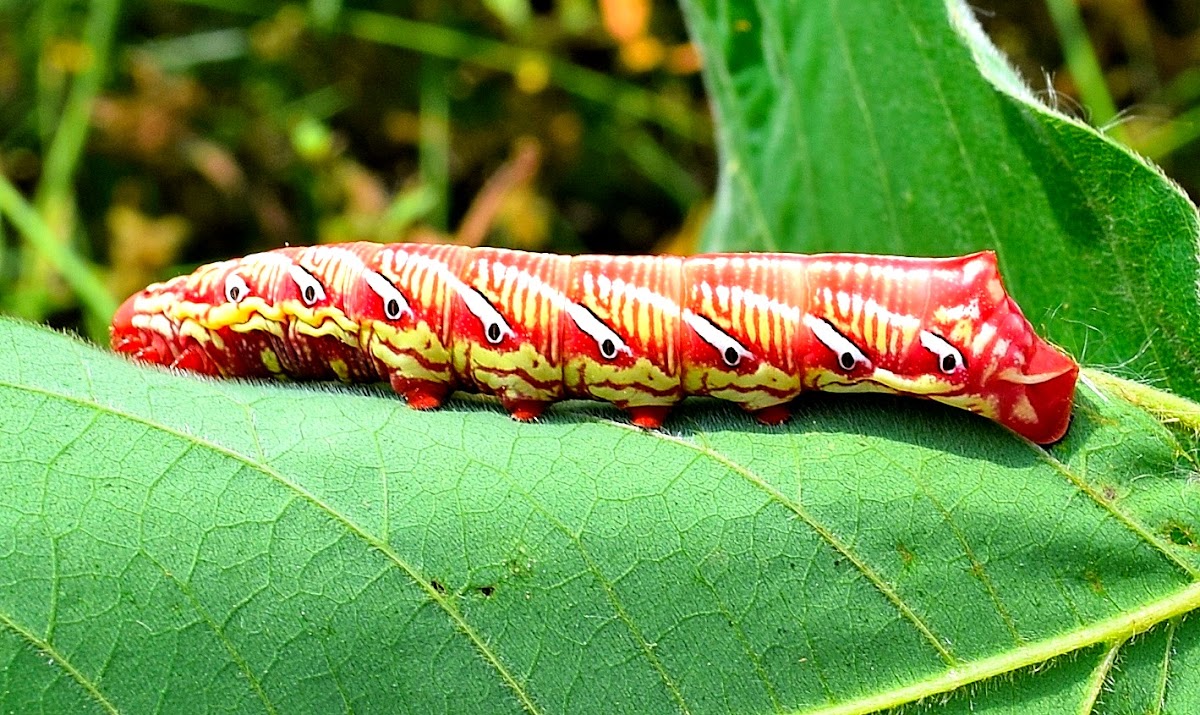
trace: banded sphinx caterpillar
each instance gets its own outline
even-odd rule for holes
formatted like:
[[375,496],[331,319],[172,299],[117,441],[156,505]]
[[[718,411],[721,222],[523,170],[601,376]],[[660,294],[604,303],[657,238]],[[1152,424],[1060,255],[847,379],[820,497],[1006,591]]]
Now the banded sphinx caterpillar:
[[1076,362],[1040,338],[1005,291],[992,252],[936,259],[838,254],[721,254],[679,257],[563,256],[461,246],[357,243],[279,249],[200,267],[194,273],[150,286],[126,300],[112,320],[112,347],[139,360],[219,376],[386,381],[416,409],[437,408],[455,388],[496,395],[516,420],[534,420],[549,403],[571,397],[608,401],[628,411],[635,425],[657,429],[673,405],[689,395],[706,395],[736,403],[770,425],[787,419],[791,401],[806,390],[889,392],[931,399],[979,413],[1040,444],[1058,441],[1067,429],[1078,368]]

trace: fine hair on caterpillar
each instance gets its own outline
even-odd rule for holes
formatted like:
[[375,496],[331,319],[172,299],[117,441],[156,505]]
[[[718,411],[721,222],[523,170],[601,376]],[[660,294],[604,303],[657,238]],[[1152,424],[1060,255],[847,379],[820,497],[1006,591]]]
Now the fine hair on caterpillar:
[[931,399],[983,415],[1040,444],[1055,442],[1067,430],[1078,369],[1076,362],[1039,337],[1005,291],[992,252],[947,258],[916,258],[846,254],[717,254],[694,256],[566,256],[464,246],[356,243],[278,249],[200,267],[193,273],[150,286],[126,300],[112,321],[112,345],[139,360],[217,376],[386,381],[416,409],[436,408],[456,389],[496,395],[516,420],[533,420],[552,402],[570,398],[596,399],[623,407],[639,427],[658,428],[674,405],[688,395],[710,396],[735,403],[770,425],[787,419],[792,401],[806,390],[886,392]]

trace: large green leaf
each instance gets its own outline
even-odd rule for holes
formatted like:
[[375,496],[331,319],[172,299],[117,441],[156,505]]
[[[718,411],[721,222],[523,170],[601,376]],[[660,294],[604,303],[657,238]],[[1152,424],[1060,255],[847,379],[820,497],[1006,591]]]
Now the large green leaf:
[[919,255],[947,255],[994,247],[1009,285],[1031,319],[1058,342],[1093,365],[1118,365],[1179,393],[1200,399],[1200,315],[1196,209],[1157,169],[1081,123],[1045,108],[1000,58],[961,0],[886,0],[868,5],[841,1],[682,0],[691,29],[704,56],[707,83],[717,114],[723,170],[716,208],[708,229],[708,247],[732,250],[857,251]]
[[[1068,439],[1046,452],[975,416],[932,404],[888,398],[806,398],[790,426],[767,429],[716,403],[689,404],[662,434],[633,430],[606,407],[573,405],[532,426],[513,423],[490,403],[458,401],[438,413],[411,413],[387,392],[205,381],[144,368],[35,327],[0,321],[0,659],[0,710],[19,712],[792,712],[867,712],[929,698],[953,712],[1193,712],[1200,703],[1200,625],[1189,614],[1200,606],[1200,485],[1195,404],[1091,372],[1101,391],[1083,390]],[[1039,107],[998,60],[960,6],[901,0],[861,7],[832,0],[768,3],[685,3],[718,111],[725,171],[710,232],[713,247],[946,253],[996,246],[1016,295],[1059,341],[1080,352],[1095,327],[1087,358],[1108,363],[1144,353],[1134,368],[1196,396],[1195,215],[1190,205],[1150,168],[1086,128]]]
[[[1106,702],[1151,702],[1165,682],[1167,702],[1181,712],[1200,701],[1200,625],[1178,617],[1200,606],[1200,499],[1192,439],[1174,434],[1124,400],[1084,393],[1067,441],[1047,452],[973,415],[928,403],[882,398],[809,399],[788,428],[759,428],[748,417],[712,403],[689,404],[664,433],[638,431],[599,406],[566,406],[538,424],[514,424],[495,406],[460,401],[437,413],[413,413],[388,393],[211,381],[145,368],[41,328],[1,321],[0,372],[0,711],[475,712],[864,712],[946,692],[961,710],[983,702],[1025,703],[1028,712],[1078,708],[1107,687]],[[1007,673],[982,691],[971,683]]]

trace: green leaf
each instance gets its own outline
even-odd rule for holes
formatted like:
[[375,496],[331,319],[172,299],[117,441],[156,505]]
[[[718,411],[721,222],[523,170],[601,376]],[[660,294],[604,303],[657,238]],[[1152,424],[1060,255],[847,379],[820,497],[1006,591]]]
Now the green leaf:
[[[1189,401],[1091,371],[1066,441],[1045,451],[976,416],[929,403],[882,397],[806,397],[790,425],[765,429],[720,403],[689,402],[661,433],[637,431],[605,406],[566,404],[538,424],[514,424],[491,402],[457,400],[441,412],[412,413],[384,389],[335,390],[203,380],[142,367],[36,327],[0,320],[0,710],[18,712],[796,712],[855,713],[935,701],[949,712],[1192,712],[1200,698],[1200,540],[1199,407]],[[1047,111],[1014,79],[961,7],[897,0],[864,10],[831,0],[768,5],[684,3],[718,110],[724,171],[709,239],[713,246],[944,253],[997,246],[1015,294],[1058,341],[1100,363],[1124,360],[1184,394],[1196,395],[1195,211],[1157,172],[1085,127]]]
[[1093,365],[1119,366],[1182,395],[1200,399],[1200,314],[1197,209],[1158,169],[1078,121],[1046,108],[1004,62],[961,1],[889,0],[865,8],[836,0],[772,3],[743,0],[684,0],[682,4],[704,59],[707,84],[716,111],[723,168],[715,210],[707,231],[707,248],[730,250],[849,251],[919,255],[945,255],[996,248],[1008,285],[1035,325],[1043,326],[1049,337]]
[[561,407],[539,424],[515,424],[491,402],[460,400],[433,414],[410,411],[389,393],[207,380],[140,366],[41,328],[0,320],[0,489],[0,710],[20,712],[325,712],[342,710],[432,712],[864,712],[946,692],[962,710],[981,702],[1087,704],[1105,683],[1105,701],[1144,702],[1170,676],[1167,705],[1197,703],[1200,626],[1181,616],[1200,606],[1200,498],[1191,432],[1174,433],[1124,400],[1084,393],[1067,440],[1048,452],[968,413],[910,399],[813,397],[787,428],[765,428],[719,403],[689,403],[662,433],[633,430],[611,409],[582,402]]

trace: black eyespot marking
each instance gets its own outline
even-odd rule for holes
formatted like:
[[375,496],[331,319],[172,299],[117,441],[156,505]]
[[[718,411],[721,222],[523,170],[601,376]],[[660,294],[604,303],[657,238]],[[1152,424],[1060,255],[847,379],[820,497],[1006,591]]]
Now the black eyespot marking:
[[293,264],[288,270],[294,282],[300,291],[300,295],[306,306],[313,306],[318,300],[326,299],[326,292],[320,282],[309,270],[298,264]]
[[936,356],[938,369],[944,374],[950,375],[965,366],[965,359],[959,349],[940,335],[929,330],[922,330],[920,336],[920,344]]
[[622,352],[629,354],[631,353],[619,334],[603,320],[588,306],[581,303],[571,303],[566,306],[566,312],[580,330],[594,341],[597,347],[600,357],[606,360],[614,360]]
[[837,367],[846,372],[850,372],[859,365],[870,366],[869,360],[860,348],[844,335],[830,322],[824,319],[806,316],[804,322],[812,330],[813,336],[837,357]]
[[231,273],[226,279],[224,288],[225,298],[228,303],[237,303],[249,295],[249,288],[243,278],[235,273]]
[[363,271],[363,279],[367,285],[381,300],[381,305],[384,316],[387,320],[394,321],[398,320],[407,312],[411,318],[412,313],[402,293],[386,278],[381,274],[372,270]]
[[738,340],[716,324],[714,320],[706,315],[687,312],[690,314],[684,318],[699,337],[713,348],[729,368],[739,365],[743,357],[748,357],[752,355]]
[[489,344],[498,345],[503,341],[505,335],[515,336],[504,317],[478,287],[463,285],[460,294],[468,309],[480,322],[485,339]]

